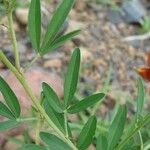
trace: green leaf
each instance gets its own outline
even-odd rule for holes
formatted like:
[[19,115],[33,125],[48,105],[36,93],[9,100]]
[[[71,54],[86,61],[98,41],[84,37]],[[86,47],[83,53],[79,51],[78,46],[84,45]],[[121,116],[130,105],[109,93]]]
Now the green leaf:
[[44,96],[45,96],[47,101],[56,112],[61,113],[63,112],[63,109],[62,104],[61,104],[59,99],[57,95],[53,89],[46,83],[43,83],[42,85]]
[[61,140],[56,136],[55,135],[43,132],[40,133],[40,138],[47,144],[49,149],[52,150],[71,150],[71,149],[66,143]]
[[64,126],[64,118],[63,114],[59,113],[58,113],[55,111],[54,110],[51,106],[46,98],[44,98],[44,108],[46,112],[49,117],[58,128],[64,133],[65,133]]
[[76,91],[78,79],[79,72],[80,66],[80,49],[78,48],[76,48],[73,53],[71,59],[68,69],[68,70],[65,77],[64,86],[64,95],[65,107],[67,108],[71,101],[74,96],[74,95]]
[[79,150],[84,150],[88,148],[88,147],[91,143],[93,139],[94,134],[95,136],[96,125],[97,123],[96,116],[91,116],[87,122],[84,126],[80,134],[78,139],[77,146]]
[[3,131],[17,127],[19,124],[16,120],[7,120],[9,121],[0,122],[0,131]]
[[138,81],[138,90],[137,103],[137,114],[140,115],[142,111],[144,103],[145,95],[143,83],[141,78],[139,78]]
[[1,102],[0,103],[0,115],[10,119],[15,119],[14,115],[13,115],[9,109],[8,109],[6,105]]
[[61,28],[69,13],[73,5],[75,0],[63,0],[62,2],[57,9],[54,14],[51,20],[48,25],[47,31],[45,35],[45,37],[43,41],[41,49],[40,54],[42,54],[42,55],[47,53],[48,51],[48,49],[53,41],[54,41],[57,34]]
[[41,30],[41,11],[40,0],[31,0],[30,9],[29,8],[28,24],[29,34],[31,42],[33,47],[36,51],[37,52],[39,51],[40,47]]
[[96,150],[107,150],[107,146],[108,142],[107,144],[107,138],[105,136],[101,135],[99,135],[99,137],[97,139],[96,146]]
[[[54,110],[46,99],[45,97],[44,99],[44,108],[46,112],[49,117],[58,128],[65,134],[64,117],[63,113],[58,113]],[[68,130],[69,136],[71,139],[72,135],[72,134],[69,126],[68,124]]]
[[76,30],[74,31],[69,33],[58,38],[55,38],[57,39],[53,42],[52,43],[48,49],[50,50],[48,51],[55,49],[59,47],[64,43],[69,40],[70,40],[74,37],[80,33],[80,30]]
[[103,93],[97,93],[99,94],[95,94],[85,98],[82,100],[78,102],[72,106],[66,111],[69,113],[76,113],[84,110],[91,106],[92,106],[100,100],[102,100],[103,97],[104,99],[105,94]]
[[123,133],[124,128],[126,120],[127,110],[126,106],[120,106],[118,109],[117,113],[113,121],[110,126],[108,133],[108,146],[107,150],[114,150],[114,149],[116,145],[119,141]]
[[24,145],[17,150],[47,150],[37,145],[33,144],[26,144]]
[[20,109],[20,105],[18,100],[15,94],[11,89],[9,86],[1,76],[0,77],[0,90],[8,106],[12,112],[12,114],[16,117],[14,118],[19,118],[21,110]]

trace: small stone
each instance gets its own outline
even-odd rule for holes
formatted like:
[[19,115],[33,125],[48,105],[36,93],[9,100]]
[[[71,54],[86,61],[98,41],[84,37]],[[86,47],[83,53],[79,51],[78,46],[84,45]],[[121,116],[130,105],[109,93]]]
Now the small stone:
[[61,68],[62,66],[62,62],[58,59],[51,59],[53,60],[48,60],[44,62],[44,68]]
[[79,11],[84,11],[84,10],[86,7],[86,3],[82,0],[76,0],[75,7],[76,10]]
[[24,8],[17,8],[15,12],[16,17],[20,24],[25,25],[27,25],[28,21],[28,9]]

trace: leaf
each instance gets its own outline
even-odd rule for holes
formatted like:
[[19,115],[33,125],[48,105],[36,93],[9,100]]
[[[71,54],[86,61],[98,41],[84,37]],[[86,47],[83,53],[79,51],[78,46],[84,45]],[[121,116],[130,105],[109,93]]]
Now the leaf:
[[57,34],[62,26],[68,15],[73,5],[75,0],[63,0],[62,2],[57,9],[54,14],[51,20],[48,25],[47,31],[45,35],[45,37],[43,41],[40,53],[42,55],[47,53],[48,51],[48,49],[53,41],[54,41]]
[[84,150],[88,148],[88,147],[91,143],[93,139],[94,134],[95,136],[96,125],[97,123],[96,116],[91,116],[87,122],[84,126],[80,134],[78,139],[77,146],[79,150]]
[[65,133],[64,126],[63,128],[64,122],[64,118],[63,114],[55,112],[45,97],[44,102],[44,108],[46,112],[49,117],[58,128],[64,133]]
[[64,86],[64,95],[65,107],[67,108],[70,103],[70,102],[74,96],[74,95],[76,91],[78,79],[79,72],[80,66],[80,49],[78,48],[76,48],[73,53],[71,59],[68,69],[68,70],[65,77]]
[[31,42],[33,47],[36,51],[37,52],[39,51],[40,47],[41,30],[41,11],[40,0],[31,0],[30,8],[29,9],[28,24],[29,34]]
[[142,111],[144,103],[145,95],[143,83],[141,78],[139,78],[138,81],[138,90],[137,103],[137,114],[140,115]]
[[99,137],[97,139],[96,146],[96,150],[107,150],[107,146],[108,142],[107,144],[107,138],[105,136],[101,135],[99,135]]
[[119,141],[123,133],[124,128],[126,120],[127,110],[126,106],[120,106],[118,109],[117,113],[114,119],[109,128],[108,135],[108,146],[107,150],[114,150],[114,149],[116,145]]
[[103,93],[97,93],[99,94],[95,94],[85,98],[82,100],[78,102],[72,106],[66,111],[69,113],[76,113],[82,111],[91,106],[92,106],[100,100],[102,100],[102,98],[106,95]]
[[8,106],[12,112],[12,114],[16,117],[14,118],[19,118],[21,112],[20,107],[19,101],[18,100],[15,94],[11,89],[9,86],[1,76],[0,77],[0,90]]
[[71,150],[71,149],[66,143],[61,140],[56,136],[55,135],[44,132],[41,132],[40,134],[40,138],[47,144],[49,149],[52,150]]
[[46,83],[43,83],[42,85],[44,96],[45,96],[47,101],[56,112],[61,113],[63,112],[63,108],[57,95],[53,89]]
[[55,38],[57,39],[53,42],[52,43],[48,49],[49,49],[49,51],[57,48],[61,46],[62,44],[71,39],[80,33],[80,30],[76,30],[74,31],[69,33],[58,38]]
[[24,145],[17,150],[47,150],[37,145],[33,144],[26,144]]
[[13,115],[9,109],[8,109],[6,105],[1,102],[0,103],[0,115],[10,119],[15,119],[14,115]]
[[16,120],[7,120],[9,121],[0,122],[0,131],[3,131],[17,127],[19,124]]

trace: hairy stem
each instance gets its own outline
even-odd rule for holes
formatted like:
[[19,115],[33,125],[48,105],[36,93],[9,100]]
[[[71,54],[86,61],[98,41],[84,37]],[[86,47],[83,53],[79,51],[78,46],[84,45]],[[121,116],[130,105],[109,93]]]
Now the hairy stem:
[[64,141],[74,150],[78,150],[74,144],[67,138],[65,136],[58,128],[49,117],[46,113],[42,106],[41,106],[39,101],[36,97],[35,95],[34,97],[32,90],[25,79],[25,77],[13,66],[3,53],[4,52],[0,51],[0,59],[13,73],[22,85],[28,95],[31,99],[33,103],[39,112],[47,122],[55,131],[63,141]]
[[18,71],[20,71],[20,62],[19,53],[17,45],[16,36],[15,34],[13,22],[12,11],[8,11],[8,16],[7,14],[9,26],[9,32],[10,36],[13,46],[13,51],[15,60],[15,64]]
[[39,134],[42,127],[43,120],[40,115],[39,113],[38,118],[36,130],[35,137],[35,142],[38,146],[40,143],[40,139]]

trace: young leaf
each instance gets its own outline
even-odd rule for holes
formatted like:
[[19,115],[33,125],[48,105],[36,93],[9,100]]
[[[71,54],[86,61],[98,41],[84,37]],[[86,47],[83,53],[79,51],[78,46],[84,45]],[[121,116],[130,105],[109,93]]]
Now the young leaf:
[[71,149],[66,143],[61,140],[56,136],[55,135],[43,132],[40,133],[40,138],[47,144],[49,149],[52,150],[71,150]]
[[29,8],[28,24],[29,34],[33,48],[37,51],[35,52],[38,52],[40,48],[40,44],[41,30],[41,11],[40,0],[31,0],[30,9]]
[[15,119],[14,115],[13,115],[9,109],[8,109],[6,105],[1,102],[0,103],[0,115],[10,119]]
[[77,146],[79,150],[84,150],[88,148],[88,147],[91,143],[93,139],[94,134],[95,136],[96,125],[97,123],[96,116],[91,116],[87,122],[84,126],[80,134],[78,139]]
[[48,49],[51,44],[54,40],[56,36],[63,24],[66,19],[66,18],[68,15],[73,5],[75,0],[63,0],[62,2],[57,9],[54,14],[49,24],[48,25],[47,31],[45,35],[45,37],[43,41],[40,53],[42,55],[47,53],[49,49]]
[[142,111],[144,103],[144,100],[145,96],[143,83],[141,78],[139,78],[138,81],[138,90],[137,103],[137,114],[140,115]]
[[91,106],[92,106],[100,100],[102,100],[102,98],[106,95],[103,93],[97,93],[99,94],[95,94],[85,98],[82,100],[78,102],[72,106],[66,111],[69,113],[76,113],[84,110]]
[[37,145],[33,144],[26,144],[24,145],[17,150],[46,150],[46,148],[43,148]]
[[63,114],[59,113],[58,113],[55,111],[54,110],[49,103],[45,97],[44,99],[44,108],[47,114],[53,122],[53,124],[54,122],[56,126],[64,133],[65,133],[64,126],[63,128],[64,122],[64,118]]
[[101,135],[99,135],[99,137],[97,139],[96,146],[96,150],[107,150],[107,146],[108,142],[107,144],[107,138],[105,136]]
[[42,85],[44,96],[45,96],[47,101],[56,112],[61,113],[63,112],[63,108],[57,95],[53,89],[46,83],[43,83]]
[[14,118],[18,118],[20,115],[20,110],[21,112],[20,107],[20,105],[18,100],[16,96],[9,86],[1,76],[0,77],[0,90],[8,106],[12,112],[12,114],[16,117]]
[[64,95],[65,107],[67,108],[75,93],[77,86],[79,72],[80,66],[80,49],[78,48],[76,48],[73,53],[71,59],[68,70],[65,77],[64,86]]
[[17,127],[19,125],[17,121],[15,120],[7,120],[9,121],[0,122],[0,131],[3,131]]
[[114,150],[114,149],[116,145],[119,141],[122,135],[124,128],[126,120],[127,110],[126,106],[120,106],[118,109],[117,113],[111,125],[110,126],[108,134],[108,146],[107,150]]
[[62,44],[71,39],[80,33],[80,30],[76,30],[74,31],[69,33],[58,38],[55,38],[57,39],[53,42],[52,43],[48,49],[49,51],[52,50],[53,50],[61,46]]

